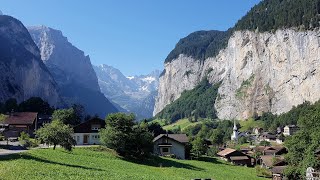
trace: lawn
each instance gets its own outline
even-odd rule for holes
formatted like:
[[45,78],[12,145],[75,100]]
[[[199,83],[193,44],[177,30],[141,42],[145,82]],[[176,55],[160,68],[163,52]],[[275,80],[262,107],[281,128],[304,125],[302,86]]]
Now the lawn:
[[241,121],[239,121],[241,127],[240,130],[242,132],[251,130],[256,127],[264,128],[264,122],[260,120],[255,120],[251,118],[250,119]]
[[191,122],[187,119],[181,119],[179,120],[178,121],[174,123],[169,125],[163,126],[163,129],[168,130],[172,130],[176,128],[180,127],[181,130],[185,129],[186,127],[193,126],[202,122],[198,121],[200,122]]
[[241,180],[242,179],[263,179],[257,177],[254,168],[241,167],[230,165],[214,158],[203,158],[208,162],[192,160],[177,160],[165,158],[160,158],[156,157],[146,161],[135,162],[122,159],[109,150],[101,150],[97,147],[89,148],[77,148],[72,152],[67,152],[62,149],[43,149],[31,150],[24,153],[7,156],[0,156],[0,179],[7,179],[11,180],[22,179],[94,179],[149,179],[153,179],[157,180],[166,179],[175,179],[210,178],[218,180],[233,179]]

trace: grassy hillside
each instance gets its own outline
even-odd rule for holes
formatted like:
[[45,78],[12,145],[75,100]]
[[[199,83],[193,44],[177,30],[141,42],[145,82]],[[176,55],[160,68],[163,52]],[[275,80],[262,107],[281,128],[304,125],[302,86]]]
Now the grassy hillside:
[[182,119],[178,120],[178,121],[174,123],[169,125],[163,126],[163,129],[167,130],[171,130],[179,128],[183,131],[183,129],[187,128],[188,127],[193,126],[197,124],[199,124],[202,122],[191,122],[187,119]]
[[[50,149],[45,149],[31,150],[26,153],[18,154],[2,157],[0,157],[0,174],[1,179],[89,179],[149,179],[155,179],[159,180],[164,179],[173,179],[212,178],[217,180],[221,179],[260,179],[255,174],[255,169],[230,165],[213,158],[207,158],[210,162],[190,160],[177,160],[161,158],[156,158],[148,161],[136,163],[124,160],[114,154],[110,151],[101,151],[97,148],[76,148],[73,152],[69,153],[61,149],[54,150]],[[159,167],[161,163],[163,167]]]

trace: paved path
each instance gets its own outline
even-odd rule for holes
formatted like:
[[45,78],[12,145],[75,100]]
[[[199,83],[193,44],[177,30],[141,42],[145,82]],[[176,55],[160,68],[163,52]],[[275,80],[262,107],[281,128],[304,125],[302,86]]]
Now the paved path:
[[[3,156],[13,154],[20,153],[28,151],[29,150],[14,150],[0,149],[0,156]],[[32,148],[35,149],[41,149],[52,148],[53,146],[48,147],[47,145],[42,145],[44,144],[40,145],[40,146],[36,148]],[[75,148],[80,147],[93,147],[98,145],[76,145]],[[57,147],[59,147],[58,145]]]
[[4,156],[7,155],[19,153],[27,151],[28,150],[12,150],[0,149],[0,156]]

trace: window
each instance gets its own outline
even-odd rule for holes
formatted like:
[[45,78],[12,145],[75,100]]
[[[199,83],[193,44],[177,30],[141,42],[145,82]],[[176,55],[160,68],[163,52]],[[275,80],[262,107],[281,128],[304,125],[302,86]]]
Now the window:
[[169,152],[169,148],[165,147],[163,148],[162,149],[163,154],[164,153],[168,153]]
[[92,138],[95,139],[99,139],[101,137],[98,135],[92,135]]
[[91,128],[93,130],[98,130],[102,127],[98,124],[94,125],[92,125]]
[[80,141],[80,137],[78,136],[77,135],[77,140],[75,141],[79,142]]

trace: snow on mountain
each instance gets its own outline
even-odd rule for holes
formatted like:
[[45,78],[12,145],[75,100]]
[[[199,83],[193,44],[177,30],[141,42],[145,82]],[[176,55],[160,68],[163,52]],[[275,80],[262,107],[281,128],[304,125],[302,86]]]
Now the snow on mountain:
[[154,98],[156,93],[158,89],[160,72],[159,70],[152,71],[152,72],[146,75],[125,76],[117,69],[111,66],[103,64],[104,65],[94,66],[94,69],[96,72],[101,91],[103,92],[105,96],[116,104],[117,104],[127,112],[131,112],[136,114],[138,120],[140,119],[153,117],[152,115],[154,104],[154,100],[148,100]]

